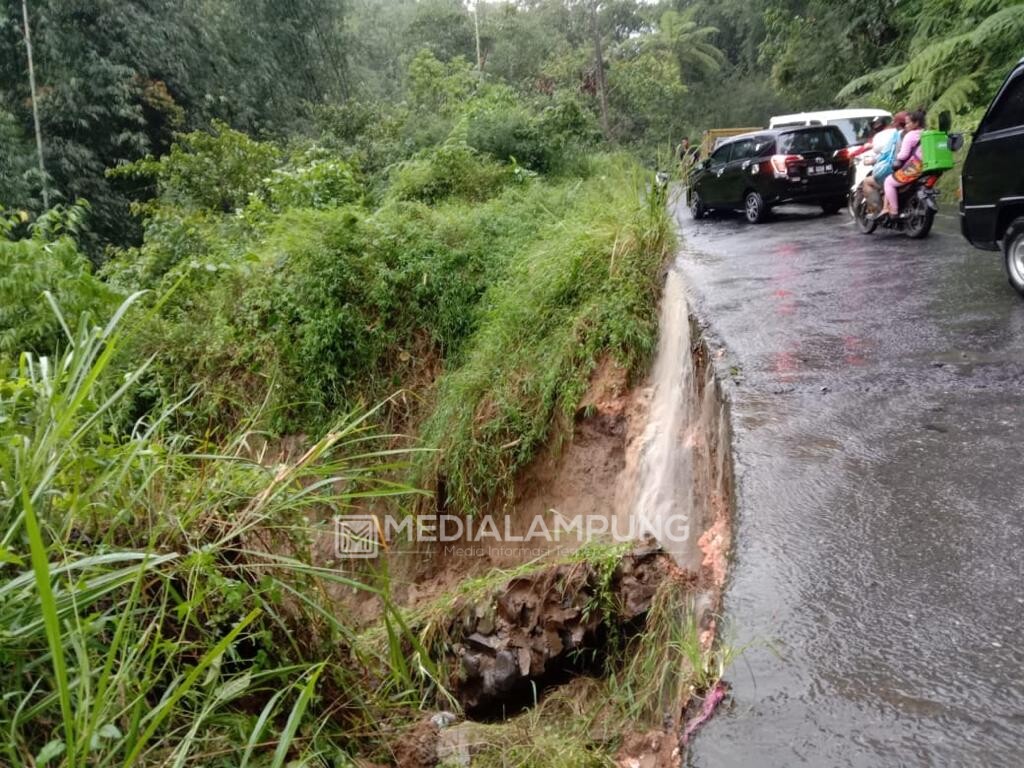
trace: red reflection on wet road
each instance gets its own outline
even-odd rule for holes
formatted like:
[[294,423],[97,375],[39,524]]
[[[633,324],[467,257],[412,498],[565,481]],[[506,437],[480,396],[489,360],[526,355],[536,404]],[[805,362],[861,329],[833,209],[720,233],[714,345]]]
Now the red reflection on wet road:
[[[781,243],[773,249],[773,255],[779,258],[773,259],[774,270],[770,281],[779,286],[772,292],[774,313],[783,317],[795,316],[798,306],[797,296],[789,286],[794,285],[800,273],[794,266],[791,260],[799,255],[799,248],[794,243]],[[801,342],[798,338],[790,341],[788,348],[777,351],[771,356],[771,369],[784,381],[792,380],[804,365],[800,355]]]

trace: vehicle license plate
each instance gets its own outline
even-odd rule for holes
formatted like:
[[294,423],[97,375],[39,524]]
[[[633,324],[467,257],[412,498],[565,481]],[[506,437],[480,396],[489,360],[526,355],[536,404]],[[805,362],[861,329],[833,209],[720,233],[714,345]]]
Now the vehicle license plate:
[[812,166],[808,167],[808,175],[818,175],[826,173],[829,173],[833,171],[833,164],[824,164],[826,165]]

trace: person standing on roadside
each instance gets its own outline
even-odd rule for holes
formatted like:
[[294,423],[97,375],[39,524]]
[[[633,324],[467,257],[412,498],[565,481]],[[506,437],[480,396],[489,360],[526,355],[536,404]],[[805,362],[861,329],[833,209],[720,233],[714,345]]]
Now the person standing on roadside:
[[676,152],[680,170],[681,177],[686,181],[696,162],[700,148],[691,146],[689,138],[684,135],[678,146]]
[[690,144],[688,136],[683,136],[677,148],[677,159],[680,163],[684,160],[689,151]]

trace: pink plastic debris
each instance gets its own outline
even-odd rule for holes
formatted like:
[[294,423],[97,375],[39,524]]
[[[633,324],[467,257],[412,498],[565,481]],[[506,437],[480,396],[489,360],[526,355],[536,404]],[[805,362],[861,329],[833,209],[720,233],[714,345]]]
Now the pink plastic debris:
[[693,733],[711,717],[717,707],[725,698],[727,691],[727,687],[724,682],[718,681],[707,693],[704,699],[702,707],[699,713],[687,723],[682,736],[682,742],[684,745],[688,743]]

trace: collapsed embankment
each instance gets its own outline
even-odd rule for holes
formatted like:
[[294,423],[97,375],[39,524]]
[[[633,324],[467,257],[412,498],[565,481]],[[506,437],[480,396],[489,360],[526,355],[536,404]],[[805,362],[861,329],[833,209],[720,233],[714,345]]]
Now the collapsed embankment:
[[[689,311],[681,275],[669,268],[661,301],[658,349],[650,378],[631,390],[610,366],[600,365],[573,426],[573,439],[559,452],[542,455],[518,477],[517,501],[507,513],[520,534],[537,515],[571,521],[593,515],[606,516],[612,530],[639,530],[646,544],[617,548],[550,549],[534,563],[515,563],[497,554],[488,565],[518,568],[514,573],[491,572],[472,581],[472,589],[446,589],[441,608],[418,607],[416,629],[433,639],[433,651],[450,672],[451,689],[472,721],[454,724],[437,717],[414,730],[415,750],[402,738],[395,758],[402,765],[432,765],[431,760],[455,757],[457,764],[486,764],[494,744],[510,738],[508,731],[497,736],[506,718],[559,701],[584,678],[606,689],[595,720],[609,729],[589,727],[580,740],[624,766],[678,766],[688,736],[721,699],[724,650],[715,645],[719,609],[730,544],[733,479],[728,403],[723,396],[708,349]],[[480,558],[437,558],[423,582],[450,585],[459,581],[451,571],[481,569]],[[571,740],[572,726],[564,723],[564,739]],[[425,583],[416,597],[433,591]]]

